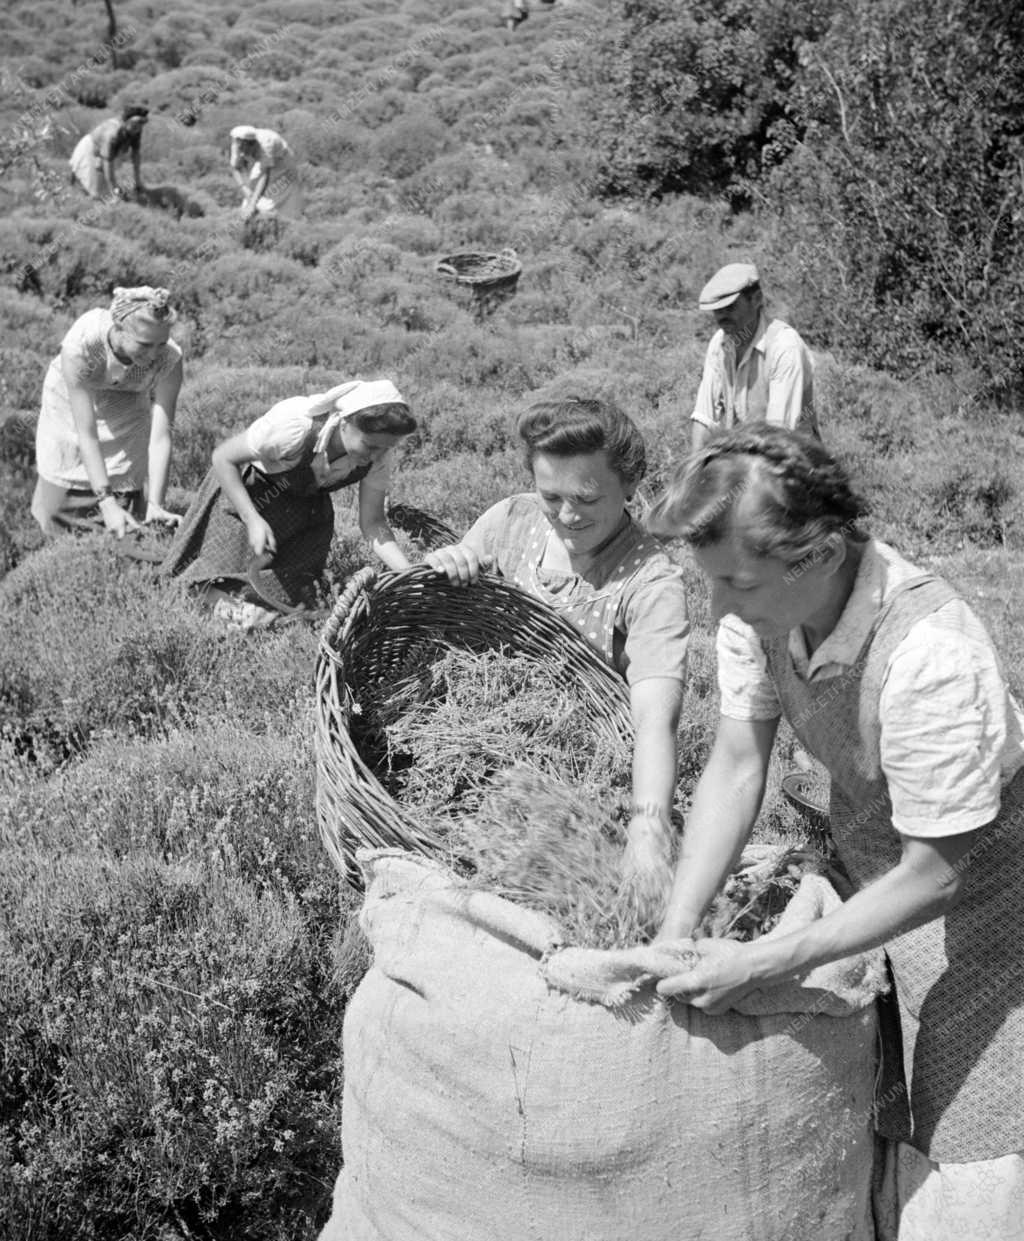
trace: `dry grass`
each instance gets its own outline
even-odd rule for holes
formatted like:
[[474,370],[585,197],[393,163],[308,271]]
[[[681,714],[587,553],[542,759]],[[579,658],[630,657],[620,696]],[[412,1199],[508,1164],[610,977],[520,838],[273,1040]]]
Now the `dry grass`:
[[[596,737],[580,704],[567,692],[554,689],[529,658],[495,652],[477,654],[451,649],[435,663],[390,683],[387,693],[365,710],[363,725],[374,744],[379,776],[393,796],[422,821],[425,832],[443,844],[449,862],[460,875],[529,909],[549,915],[561,925],[570,944],[596,948],[620,948],[650,940],[663,910],[638,910],[633,892],[621,889],[621,863],[629,817],[631,777],[631,739],[610,746]],[[705,924],[705,933],[752,939],[774,924],[806,869],[821,872],[826,864],[817,852],[781,847],[772,850],[770,861],[741,867],[717,900]],[[779,833],[787,846],[794,843],[793,834]],[[681,803],[673,816],[682,823]]]

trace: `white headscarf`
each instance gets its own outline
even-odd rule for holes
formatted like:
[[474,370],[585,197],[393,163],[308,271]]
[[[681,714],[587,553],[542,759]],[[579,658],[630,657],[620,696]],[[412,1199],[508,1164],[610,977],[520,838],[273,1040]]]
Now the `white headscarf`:
[[331,411],[317,438],[314,452],[319,453],[324,451],[331,435],[338,424],[357,413],[374,406],[388,404],[407,404],[404,398],[393,384],[387,380],[370,381],[350,381],[336,386],[321,394],[313,394],[308,399],[307,414],[312,417]]

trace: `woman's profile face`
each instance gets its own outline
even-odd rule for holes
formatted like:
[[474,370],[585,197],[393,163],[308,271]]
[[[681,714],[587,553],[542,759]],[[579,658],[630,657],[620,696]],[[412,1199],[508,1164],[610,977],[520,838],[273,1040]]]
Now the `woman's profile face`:
[[794,566],[779,558],[751,554],[734,534],[718,543],[693,549],[695,558],[711,585],[711,614],[716,623],[723,615],[732,614],[751,627],[760,638],[779,637],[829,611],[837,585],[834,557],[814,559]]
[[376,463],[384,454],[389,449],[399,442],[401,436],[389,433],[364,431],[346,419],[339,424],[338,435],[343,450],[356,464],[361,465]]
[[610,538],[622,523],[627,500],[632,492],[608,463],[607,452],[600,451],[572,456],[558,456],[541,452],[535,454],[532,465],[535,487],[544,512],[554,532],[572,556],[588,555]]

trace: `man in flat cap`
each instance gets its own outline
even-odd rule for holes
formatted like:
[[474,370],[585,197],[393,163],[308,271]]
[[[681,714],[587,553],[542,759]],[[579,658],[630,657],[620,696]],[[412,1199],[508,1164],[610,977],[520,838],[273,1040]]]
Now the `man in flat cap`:
[[718,270],[700,292],[699,307],[713,314],[718,328],[708,346],[701,383],[691,417],[693,450],[699,448],[714,430],[727,429],[741,422],[764,420],[820,435],[813,407],[813,362],[806,346],[794,328],[778,319],[767,320],[757,267],[749,263],[732,263]]

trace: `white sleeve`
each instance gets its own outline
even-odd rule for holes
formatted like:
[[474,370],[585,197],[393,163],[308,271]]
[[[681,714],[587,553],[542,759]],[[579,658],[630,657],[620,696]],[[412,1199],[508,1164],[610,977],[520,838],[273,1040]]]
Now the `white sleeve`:
[[769,672],[763,646],[753,630],[733,615],[726,615],[720,622],[716,638],[718,677],[721,700],[720,713],[727,718],[746,721],[777,719],[782,712],[774,681]]
[[956,600],[916,624],[890,659],[880,699],[880,753],[892,804],[893,825],[909,836],[938,837],[974,830],[994,820],[1001,805],[1002,759],[1013,707],[992,646],[979,621],[964,602]]
[[716,333],[709,344],[704,363],[701,381],[696,398],[691,420],[714,430],[722,424],[724,413],[723,403],[720,397],[722,386],[722,376],[721,351]]
[[304,397],[295,397],[279,402],[249,426],[245,432],[247,446],[253,458],[271,464],[293,461],[300,456],[313,427],[313,423],[307,413],[308,400]]
[[766,412],[766,421],[780,424],[792,430],[800,426],[802,420],[806,390],[810,388],[810,358],[797,333],[789,329],[781,334],[774,349],[768,375],[768,404]]

